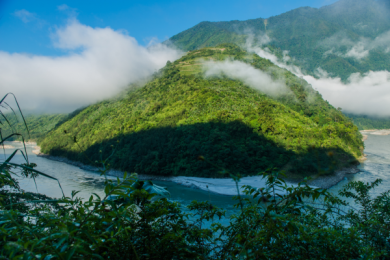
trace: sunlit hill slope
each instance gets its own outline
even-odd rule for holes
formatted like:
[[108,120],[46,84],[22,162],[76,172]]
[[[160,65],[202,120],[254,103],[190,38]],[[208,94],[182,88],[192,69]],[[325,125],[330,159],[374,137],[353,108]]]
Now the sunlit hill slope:
[[[225,177],[209,161],[231,172],[246,175],[253,175],[270,167],[277,167],[287,171],[289,178],[300,178],[304,176],[330,173],[336,169],[356,163],[363,147],[360,134],[352,122],[339,111],[330,105],[304,81],[289,72],[274,65],[269,61],[244,51],[235,45],[224,44],[213,48],[206,48],[190,52],[175,62],[169,63],[145,85],[129,89],[127,93],[117,98],[104,101],[90,106],[78,112],[40,141],[42,151],[50,155],[61,156],[92,165],[98,160],[108,158],[114,152],[108,161],[112,167],[124,171],[167,176],[188,176]],[[220,77],[204,77],[204,65],[207,61],[217,63],[226,59],[246,63],[263,72],[286,85],[289,91],[274,98],[267,95],[225,75]],[[199,155],[205,156],[206,161],[197,160]]]
[[[53,129],[54,129],[56,125],[60,124],[66,120],[67,116],[63,114],[43,114],[39,115],[31,114],[25,116],[26,123],[29,131],[25,128],[25,124],[22,118],[18,118],[12,113],[4,115],[8,118],[10,124],[4,124],[0,126],[2,130],[3,138],[16,132],[22,134],[26,140],[37,140],[45,135]],[[20,136],[16,135],[7,140],[9,141],[16,140],[22,140]]]

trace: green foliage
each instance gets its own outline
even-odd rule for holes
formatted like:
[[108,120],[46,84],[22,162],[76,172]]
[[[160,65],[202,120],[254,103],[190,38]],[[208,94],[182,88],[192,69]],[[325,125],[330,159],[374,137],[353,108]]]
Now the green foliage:
[[[21,204],[25,203],[25,199],[40,199],[37,203],[48,199],[46,196],[38,194],[28,193],[22,193],[17,181],[11,176],[16,174],[12,169],[17,169],[20,171],[19,176],[26,178],[33,178],[35,182],[35,177],[42,176],[57,181],[62,191],[61,186],[56,178],[34,169],[38,165],[30,162],[27,154],[26,147],[24,143],[24,136],[18,132],[14,132],[14,128],[11,122],[19,114],[22,121],[18,124],[27,131],[27,135],[29,135],[29,130],[25,118],[20,109],[16,97],[11,93],[7,93],[0,101],[0,125],[2,126],[0,129],[0,146],[4,147],[4,142],[16,137],[23,139],[24,150],[17,149],[0,164],[0,201],[5,201],[3,205],[18,209],[19,210],[25,211],[31,207]],[[16,164],[11,161],[19,151],[23,157],[26,163]],[[12,98],[13,98],[17,105],[18,109],[16,111],[9,106],[6,100]],[[14,114],[7,114],[2,111],[6,110],[11,108]],[[3,129],[8,127],[8,131],[3,131]],[[11,115],[13,115],[12,119],[7,118]],[[8,186],[8,189],[4,188]]]
[[[15,168],[25,169],[25,177],[34,176],[33,172],[45,177],[52,178],[33,169],[35,165],[29,163],[26,155],[26,165],[9,164],[16,151],[0,166],[0,258],[5,259],[196,259],[388,259],[390,252],[390,231],[389,227],[390,215],[390,190],[373,199],[369,195],[371,190],[382,181],[378,180],[373,183],[351,182],[339,194],[352,199],[359,205],[358,209],[348,209],[348,203],[332,195],[325,190],[312,188],[305,183],[307,179],[296,186],[288,186],[281,177],[283,173],[271,168],[259,175],[266,179],[266,186],[260,189],[244,186],[245,197],[241,195],[238,188],[241,175],[230,172],[217,164],[212,165],[228,174],[236,183],[238,194],[235,198],[237,211],[230,219],[230,225],[222,226],[217,220],[225,216],[225,212],[207,202],[193,201],[184,212],[180,204],[166,200],[167,191],[149,182],[138,181],[136,174],[129,175],[125,174],[123,179],[111,180],[106,179],[103,199],[94,193],[88,200],[83,201],[76,197],[78,191],[73,191],[71,196],[55,200],[39,194],[25,193],[19,189],[17,181],[12,177]],[[201,161],[207,162],[208,158],[198,156]],[[210,227],[205,226],[206,221],[212,222]],[[107,159],[99,161],[106,164]],[[106,169],[100,173],[105,176]],[[10,188],[16,191],[11,193]]]
[[[52,131],[38,143],[44,153],[56,156],[62,156],[89,164],[111,155],[113,145],[116,151],[107,162],[117,169],[142,174],[223,177],[207,164],[196,160],[197,155],[202,154],[227,169],[246,175],[253,175],[272,166],[286,169],[289,177],[331,173],[336,169],[355,163],[361,152],[363,146],[360,133],[350,120],[330,105],[314,90],[305,81],[261,58],[256,55],[246,53],[235,45],[226,44],[213,48],[208,48],[191,52],[173,63],[169,63],[145,86],[130,90],[122,99],[108,100],[87,107]],[[290,92],[275,99],[245,85],[241,82],[227,77],[215,78],[204,78],[202,72],[202,63],[206,60],[225,60],[226,58],[238,60],[249,64],[267,73],[276,80],[284,81]]]
[[[283,50],[289,50],[289,56],[294,58],[296,64],[309,74],[314,75],[319,67],[327,71],[333,76],[337,76],[345,80],[353,73],[364,73],[370,71],[390,70],[390,54],[385,49],[378,47],[374,48],[367,57],[358,60],[354,58],[337,54],[344,54],[363,38],[371,40],[390,30],[389,15],[389,6],[379,1],[371,0],[341,0],[334,4],[317,9],[308,7],[302,7],[267,19],[267,26],[265,26],[265,19],[261,18],[243,21],[215,22],[203,22],[170,38],[171,43],[185,50],[194,50],[205,47],[215,46],[222,43],[230,43],[243,44],[249,35],[254,36],[254,44],[258,42],[258,38],[267,35],[273,40],[266,45],[271,51],[281,57]],[[336,38],[340,36],[343,40]]]
[[234,43],[236,44],[245,43],[247,36],[243,35],[239,35],[228,30],[214,26],[213,23],[207,22],[202,22],[196,26],[185,31],[185,34],[181,34],[174,36],[170,39],[174,44],[178,44],[182,49],[187,50],[193,50],[205,47],[215,46],[224,43]]
[[[25,117],[26,122],[29,127],[29,140],[35,140],[35,141],[44,136],[50,131],[55,128],[57,124],[67,118],[67,116],[63,114],[54,114],[34,115],[32,114]],[[6,115],[8,116],[10,125],[6,124],[2,125],[2,131],[3,135],[8,135],[13,132],[17,131],[19,133],[25,132],[24,123],[22,119],[10,113]],[[18,140],[22,140],[16,136],[8,141]]]
[[[5,161],[0,164],[0,258],[11,259],[105,259],[109,258],[114,259],[162,259],[161,254],[168,259],[196,258],[199,254],[199,245],[188,242],[205,233],[195,225],[189,225],[185,220],[186,215],[182,213],[178,205],[161,198],[165,197],[170,194],[165,190],[149,182],[134,181],[137,175],[132,175],[116,182],[106,180],[105,191],[106,195],[103,199],[96,195],[85,202],[75,197],[78,192],[72,192],[72,198],[65,197],[55,200],[43,195],[32,193],[27,193],[20,189],[18,183],[14,178],[17,174],[15,170],[21,170],[21,176],[35,178],[41,176],[55,180],[58,180],[33,168],[37,165],[29,162],[27,153],[16,149]],[[16,152],[21,152],[27,163],[21,164],[10,163]],[[10,137],[21,135],[14,132],[7,136],[3,135],[0,128],[0,146]],[[10,120],[0,111],[0,121],[2,125],[10,124]],[[27,125],[21,112],[19,111],[27,131]],[[0,107],[4,107],[2,103],[8,95],[0,101]],[[156,197],[155,203],[149,203]],[[186,231],[184,235],[177,232]]]
[[389,226],[390,220],[390,190],[381,194],[381,195],[375,198],[371,198],[370,191],[372,190],[382,182],[379,178],[377,180],[371,183],[364,183],[361,181],[348,183],[339,194],[347,198],[352,198],[360,208],[360,211],[351,210],[343,217],[348,220],[349,225],[357,230],[357,232],[362,239],[365,247],[371,247],[379,254],[383,254],[389,257],[390,249],[390,230]]
[[359,115],[347,114],[345,115],[351,118],[354,123],[358,128],[360,130],[383,129],[390,129],[390,118],[386,117],[375,117],[363,115]]
[[[165,199],[151,200],[154,196],[143,189],[137,189],[132,184],[135,176],[125,176],[123,180],[106,181],[105,198],[93,197],[84,202],[75,197],[78,192],[73,192],[71,198],[63,198],[57,201],[61,206],[56,209],[47,207],[31,209],[22,215],[18,210],[1,205],[0,222],[0,255],[9,259],[206,259],[388,259],[390,250],[389,244],[390,238],[388,223],[390,215],[388,206],[390,202],[389,191],[372,200],[368,195],[369,191],[381,181],[366,185],[357,181],[350,183],[341,194],[355,199],[362,209],[343,211],[349,204],[323,190],[310,188],[304,182],[295,187],[289,187],[280,177],[281,173],[270,170],[261,174],[267,181],[266,187],[257,190],[247,185],[244,192],[246,197],[236,196],[237,213],[231,216],[229,225],[223,226],[216,220],[224,216],[224,212],[207,202],[193,201],[187,208],[188,213],[184,213],[178,203],[170,202]],[[112,194],[116,194],[121,202],[105,199]],[[205,221],[212,221],[211,227],[205,227]],[[236,175],[235,180],[239,182],[240,177]]]

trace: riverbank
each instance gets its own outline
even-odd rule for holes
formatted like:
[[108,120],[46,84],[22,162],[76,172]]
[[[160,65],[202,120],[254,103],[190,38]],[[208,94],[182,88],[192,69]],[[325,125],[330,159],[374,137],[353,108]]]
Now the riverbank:
[[344,168],[337,171],[331,175],[321,176],[317,177],[307,183],[311,185],[322,188],[327,189],[328,189],[336,185],[343,180],[349,176],[355,174],[359,173],[361,170],[359,170],[357,166],[352,166],[354,167]]
[[[35,146],[32,152],[38,156],[38,157],[42,157],[51,160],[61,162],[78,167],[81,169],[92,172],[101,173],[105,170],[103,167],[97,167],[89,165],[84,164],[80,162],[70,160],[66,158],[62,157],[53,156],[41,153],[40,148],[39,146]],[[152,180],[171,181],[172,177],[157,176],[151,175],[146,175],[138,174],[139,179],[144,180]],[[107,176],[117,177],[121,178],[124,176],[124,172],[118,170],[112,169],[106,169],[106,172]]]
[[[237,195],[237,190],[235,182],[229,178],[209,178],[191,177],[181,176],[175,177],[139,174],[139,179],[144,180],[149,180],[170,181],[185,186],[200,189],[218,194],[229,195]],[[315,177],[309,183],[310,186],[327,189],[337,184],[349,176],[361,172],[356,166],[348,168],[344,168],[337,171],[333,175]],[[103,168],[87,165],[79,162],[70,160],[66,158],[53,156],[44,154],[41,153],[40,148],[36,143],[30,142],[29,144],[33,148],[32,152],[38,156],[51,160],[61,162],[78,167],[84,170],[92,172],[101,173]],[[239,183],[240,187],[247,185],[257,188],[265,187],[265,180],[259,176],[253,176],[251,177],[243,177]],[[119,177],[119,178],[123,177],[124,172],[113,169],[108,169],[106,172],[107,176]],[[298,183],[292,182],[287,181],[288,185],[294,186]]]
[[7,149],[14,149],[15,147],[11,145],[3,145],[2,148]]
[[[37,143],[33,141],[25,141],[24,144],[27,145],[36,145]],[[24,142],[20,141],[10,141],[10,143],[16,143],[21,144]]]
[[383,136],[390,135],[390,129],[379,129],[381,130],[376,129],[372,129],[370,130],[361,130],[360,132],[363,136],[363,141],[367,140],[369,134],[370,135],[379,135]]
[[[139,179],[144,180],[149,180],[170,181],[188,187],[196,188],[218,194],[229,195],[237,195],[237,189],[236,184],[231,178],[220,178],[216,179],[212,178],[190,177],[182,176],[174,177],[139,174]],[[360,170],[356,167],[345,168],[335,172],[333,175],[325,176],[320,176],[309,182],[310,186],[327,189],[337,184],[343,180],[349,175],[358,173]],[[35,153],[39,156],[47,159],[66,163],[80,168],[84,170],[100,173],[104,170],[101,168],[83,164],[79,162],[72,161],[66,158],[47,155],[40,153]],[[243,177],[239,183],[240,187],[247,185],[249,185],[255,188],[261,188],[266,186],[266,180],[259,176],[252,176],[250,177]],[[119,177],[119,178],[123,177],[124,172],[114,169],[110,169],[106,171],[107,176]],[[295,186],[297,183],[287,182],[288,185]],[[38,149],[33,150],[38,152]]]
[[[21,141],[5,141],[3,145],[0,146],[0,148],[9,149],[14,149],[18,147],[19,146],[23,146],[23,142]],[[25,145],[28,146],[35,146],[37,145],[36,142],[25,142]]]
[[[139,180],[149,180],[168,181],[176,183],[187,187],[199,189],[213,193],[221,195],[228,195],[230,196],[237,195],[237,190],[236,183],[230,178],[210,178],[192,177],[180,176],[174,177],[138,174]],[[47,155],[41,153],[36,155],[37,156],[52,160],[61,162],[76,166],[84,170],[100,173],[104,170],[102,168],[86,165],[79,162],[72,161],[66,158]],[[266,180],[259,176],[254,176],[250,177],[244,177],[240,180],[239,185],[242,194],[242,186],[249,185],[255,188],[261,188],[266,186]],[[121,171],[111,169],[106,171],[106,175],[122,178],[124,173]],[[287,183],[292,186],[294,186],[297,184]]]

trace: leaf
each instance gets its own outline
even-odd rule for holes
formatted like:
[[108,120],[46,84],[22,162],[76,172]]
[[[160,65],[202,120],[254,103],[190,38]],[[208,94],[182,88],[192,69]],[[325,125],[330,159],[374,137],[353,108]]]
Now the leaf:
[[95,254],[92,254],[93,257],[96,258],[100,259],[105,260],[104,258],[99,255]]
[[65,196],[63,190],[60,183],[58,179],[53,177],[49,175],[39,171],[32,168],[17,164],[13,163],[5,162],[6,164],[21,168],[31,171],[48,178],[54,180],[56,180],[58,184],[61,189],[63,196],[64,198]]
[[66,239],[67,241],[67,236],[65,236],[62,238],[54,245],[57,250],[62,244]]
[[66,257],[67,260],[70,260],[74,254],[76,250],[76,246],[72,246],[68,253],[67,253],[65,257]]

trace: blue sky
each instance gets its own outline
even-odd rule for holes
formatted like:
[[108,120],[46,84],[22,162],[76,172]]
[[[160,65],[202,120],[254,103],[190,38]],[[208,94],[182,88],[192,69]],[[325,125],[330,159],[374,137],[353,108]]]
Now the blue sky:
[[277,0],[270,1],[256,0],[187,0],[183,1],[173,0],[142,0],[121,1],[113,0],[109,1],[97,0],[39,0],[35,1],[27,0],[0,0],[0,51],[11,53],[24,53],[55,56],[60,55],[63,51],[53,46],[51,37],[56,30],[64,26],[70,17],[75,17],[83,24],[93,27],[109,27],[115,30],[124,30],[138,41],[140,45],[146,45],[153,39],[164,40],[203,21],[213,21],[246,20],[260,17],[265,18],[283,13],[302,6],[320,7],[335,2],[335,0],[301,0],[297,1]]

